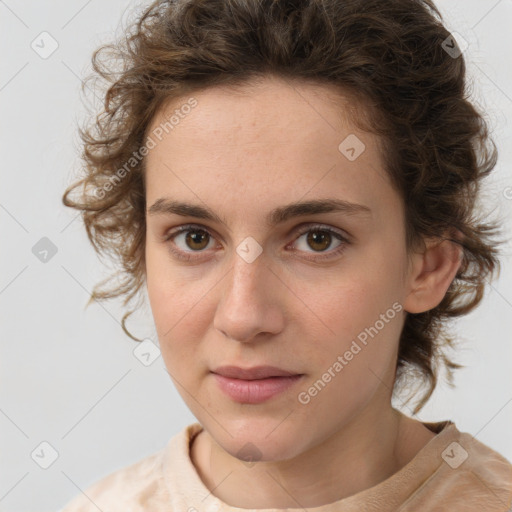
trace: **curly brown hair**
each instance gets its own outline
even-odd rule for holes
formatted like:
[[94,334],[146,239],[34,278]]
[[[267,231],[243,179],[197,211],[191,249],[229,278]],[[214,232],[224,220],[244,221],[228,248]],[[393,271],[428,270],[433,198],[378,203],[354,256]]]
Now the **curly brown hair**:
[[[65,205],[81,211],[89,239],[98,254],[107,253],[118,260],[121,270],[95,286],[88,302],[126,295],[124,306],[136,296],[145,282],[145,188],[143,151],[152,119],[165,102],[214,86],[236,87],[272,74],[286,80],[298,80],[338,87],[341,92],[357,99],[359,114],[350,116],[359,127],[380,136],[387,172],[404,202],[406,225],[406,247],[410,252],[428,237],[444,238],[448,230],[457,230],[460,236],[447,238],[463,247],[462,263],[441,304],[429,311],[416,314],[407,313],[399,343],[395,390],[408,374],[427,388],[413,412],[421,410],[438,383],[439,363],[443,363],[451,386],[453,369],[463,367],[449,360],[444,349],[453,348],[454,338],[447,332],[447,319],[470,313],[482,300],[487,278],[500,269],[496,245],[502,242],[493,239],[500,227],[477,216],[476,205],[482,180],[496,166],[497,152],[482,113],[468,99],[465,60],[460,52],[448,52],[445,44],[458,51],[457,43],[442,23],[442,16],[431,0],[190,0],[155,1],[143,11],[116,42],[99,47],[92,56],[93,73],[84,83],[84,88],[99,78],[104,104],[100,113],[79,131],[83,147],[84,176],[67,189],[62,199]],[[126,320],[138,307],[124,314],[121,326],[128,336],[138,341],[126,328]],[[68,194],[82,186],[79,202],[69,199]],[[121,273],[122,281],[114,286],[107,285]]]

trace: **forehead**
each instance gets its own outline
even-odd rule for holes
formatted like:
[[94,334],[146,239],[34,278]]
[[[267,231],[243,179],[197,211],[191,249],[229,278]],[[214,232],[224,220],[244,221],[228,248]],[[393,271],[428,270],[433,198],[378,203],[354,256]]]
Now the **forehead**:
[[[246,202],[252,199],[262,205],[284,197],[290,202],[308,194],[312,196],[332,196],[335,190],[346,200],[356,202],[367,202],[376,185],[382,188],[389,185],[382,163],[380,148],[376,137],[360,130],[351,122],[352,116],[357,114],[357,107],[350,95],[344,95],[330,86],[269,79],[262,82],[235,88],[213,87],[167,103],[153,119],[149,133],[154,133],[160,126],[161,138],[146,156],[146,187],[148,205],[166,192],[178,189],[190,199],[211,197],[213,190],[225,198],[227,194],[244,193]],[[343,151],[354,144],[359,156],[353,161]],[[193,108],[180,109],[191,97],[197,103]],[[174,113],[175,121],[170,129],[168,120]],[[232,195],[230,202],[236,202]]]
[[[161,126],[192,97],[197,101],[197,105],[187,114],[181,115],[179,123],[170,130],[181,139],[186,139],[187,143],[199,146],[205,141],[211,141],[222,136],[224,145],[239,146],[285,144],[299,146],[303,143],[314,145],[329,132],[336,140],[348,131],[358,131],[350,121],[350,117],[358,114],[358,106],[354,97],[335,88],[331,85],[285,80],[272,77],[238,86],[211,87],[192,94],[168,101],[162,106],[153,119],[151,129]],[[279,130],[279,136],[276,141],[275,132]]]

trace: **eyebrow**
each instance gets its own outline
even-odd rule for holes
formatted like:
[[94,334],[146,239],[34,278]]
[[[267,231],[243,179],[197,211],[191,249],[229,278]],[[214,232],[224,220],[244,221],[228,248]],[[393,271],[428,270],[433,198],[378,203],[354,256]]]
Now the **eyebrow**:
[[[272,227],[285,222],[292,218],[309,215],[327,213],[338,212],[348,215],[355,215],[372,216],[372,210],[367,206],[338,199],[327,198],[293,203],[275,208],[267,214],[265,219],[267,226]],[[149,216],[160,215],[175,215],[195,217],[201,219],[213,221],[226,226],[226,224],[217,214],[207,207],[189,203],[177,201],[170,198],[163,197],[154,202],[152,206],[147,209]]]

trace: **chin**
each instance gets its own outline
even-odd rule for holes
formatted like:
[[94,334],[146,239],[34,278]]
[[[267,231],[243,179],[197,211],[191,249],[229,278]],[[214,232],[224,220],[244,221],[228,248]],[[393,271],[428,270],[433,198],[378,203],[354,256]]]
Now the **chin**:
[[266,417],[254,418],[246,417],[222,422],[224,429],[215,424],[212,430],[208,428],[209,433],[221,447],[232,456],[247,462],[288,460],[295,457],[305,449],[304,429],[301,429],[297,423],[293,421]]

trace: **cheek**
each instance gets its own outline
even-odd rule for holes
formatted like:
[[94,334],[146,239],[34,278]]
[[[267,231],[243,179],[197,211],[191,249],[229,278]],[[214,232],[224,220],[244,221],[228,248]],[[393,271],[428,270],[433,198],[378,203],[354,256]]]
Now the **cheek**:
[[208,298],[204,294],[183,286],[179,286],[175,282],[167,283],[160,281],[154,285],[148,284],[148,294],[154,321],[162,349],[168,346],[173,346],[177,348],[190,347],[203,333],[208,323],[208,316],[204,309]]
[[197,356],[197,343],[201,338],[208,322],[208,316],[204,309],[208,303],[207,295],[212,286],[202,280],[191,277],[189,272],[186,277],[178,270],[170,271],[170,265],[164,261],[164,257],[152,254],[147,250],[146,279],[148,297],[163,359],[167,367],[172,374],[180,372],[180,362],[190,361]]
[[[322,350],[312,346],[308,349],[307,360],[314,362],[315,371],[313,380],[320,378],[329,370],[337,376],[331,380],[344,388],[342,392],[362,390],[370,379],[373,383],[376,379],[372,371],[377,375],[383,375],[393,366],[403,321],[403,308],[399,301],[400,297],[391,276],[385,280],[374,273],[366,272],[352,272],[351,278],[343,279],[336,285],[331,281],[323,293],[318,293],[315,297],[309,296],[308,300],[321,322],[316,322],[319,326],[317,334]],[[337,388],[337,384],[333,384],[330,388]],[[329,374],[324,377],[329,380]],[[339,356],[343,359],[340,363]]]
[[317,281],[313,289],[309,283],[298,289],[298,295],[314,314],[310,318],[318,318],[319,327],[324,326],[324,335],[336,339],[345,339],[355,336],[367,327],[374,324],[400,297],[399,291],[391,277],[385,280],[382,273],[373,273],[363,268],[360,272],[352,268],[348,273],[348,277],[343,275],[331,276],[322,282]]
[[[147,292],[163,360],[170,374],[188,389],[196,389],[204,371],[208,367],[210,352],[207,346],[208,332],[212,326],[217,305],[219,291],[225,271],[212,265],[181,265],[171,260],[171,256],[167,254],[165,248],[150,245],[146,249],[146,274]],[[178,384],[176,389],[181,389]]]
[[310,418],[336,418],[340,421],[346,420],[367,404],[379,387],[392,389],[392,379],[402,321],[401,305],[392,299],[392,294],[387,287],[379,288],[373,280],[354,277],[353,281],[345,281],[342,286],[331,286],[328,294],[323,294],[316,303],[316,310],[330,330],[324,329],[324,334],[316,347],[309,347],[304,353],[304,360],[310,362],[311,375],[299,391],[301,395],[297,397],[300,413]]
[[159,334],[170,334],[176,330],[182,329],[182,324],[189,319],[191,314],[196,320],[199,316],[196,312],[202,309],[201,298],[207,294],[212,285],[192,267],[180,267],[171,261],[170,257],[165,248],[152,246],[146,249],[146,276],[147,290],[152,312]]

